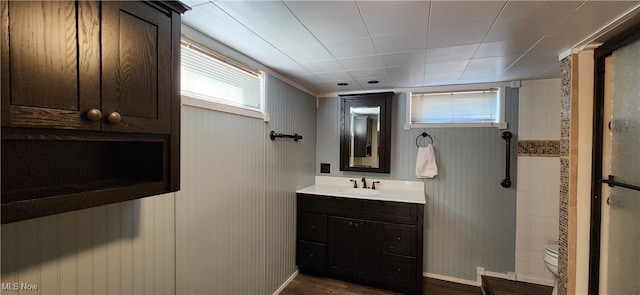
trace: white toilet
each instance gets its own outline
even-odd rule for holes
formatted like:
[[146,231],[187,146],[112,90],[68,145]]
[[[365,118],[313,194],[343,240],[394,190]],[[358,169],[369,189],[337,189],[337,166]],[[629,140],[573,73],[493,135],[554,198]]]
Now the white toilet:
[[556,283],[554,285],[552,295],[557,295],[557,286],[558,264],[558,243],[550,243],[545,247],[545,251],[544,258],[545,265],[550,272],[554,275]]

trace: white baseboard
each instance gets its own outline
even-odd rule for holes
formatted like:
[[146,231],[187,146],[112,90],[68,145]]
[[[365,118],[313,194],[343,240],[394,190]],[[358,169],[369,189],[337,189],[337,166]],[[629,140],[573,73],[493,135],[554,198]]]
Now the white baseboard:
[[294,278],[299,274],[299,270],[297,270],[279,287],[273,294],[273,295],[277,295],[281,293]]
[[478,286],[477,287],[481,286],[481,281],[476,281],[463,279],[452,277],[436,274],[424,272],[423,275],[425,277],[430,278],[447,281],[457,283],[474,286]]

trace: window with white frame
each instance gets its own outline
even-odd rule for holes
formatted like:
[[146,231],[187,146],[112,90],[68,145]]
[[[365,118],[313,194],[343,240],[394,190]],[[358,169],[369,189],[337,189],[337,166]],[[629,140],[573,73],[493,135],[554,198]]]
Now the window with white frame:
[[227,111],[231,108],[237,108],[240,110],[229,112],[242,114],[248,111],[250,116],[254,113],[260,113],[255,117],[260,117],[264,111],[264,74],[260,71],[255,69],[195,42],[183,37],[181,44],[181,95],[190,99],[201,100],[212,103],[214,109],[218,109],[214,105],[222,105],[221,110]]
[[487,88],[489,89],[437,92],[412,92],[410,96],[410,126],[419,128],[426,127],[476,127],[496,126],[500,127],[503,123],[503,107],[504,101],[501,88]]

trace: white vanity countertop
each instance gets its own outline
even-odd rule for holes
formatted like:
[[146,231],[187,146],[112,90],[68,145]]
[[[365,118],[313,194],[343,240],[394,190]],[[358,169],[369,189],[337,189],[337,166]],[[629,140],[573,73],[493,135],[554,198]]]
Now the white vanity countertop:
[[[296,191],[298,193],[349,198],[400,202],[424,204],[426,203],[424,191],[424,183],[417,181],[405,181],[381,179],[366,179],[368,187],[375,181],[380,181],[376,186],[376,190],[366,189],[362,189],[361,177],[340,177],[316,176],[315,184]],[[358,189],[353,189],[353,183],[348,180],[353,179],[358,181]]]

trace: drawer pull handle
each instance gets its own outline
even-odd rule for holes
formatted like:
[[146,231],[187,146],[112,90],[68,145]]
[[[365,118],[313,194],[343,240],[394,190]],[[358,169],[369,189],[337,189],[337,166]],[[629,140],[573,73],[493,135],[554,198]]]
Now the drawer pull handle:
[[102,114],[100,110],[95,108],[88,111],[87,110],[86,117],[91,121],[98,121],[102,119]]
[[396,237],[396,238],[399,243],[401,241],[401,237],[399,236]]
[[313,258],[314,256],[314,254],[310,254],[310,257]]
[[311,226],[312,229],[316,229],[316,226],[314,225]]
[[349,226],[353,226],[353,222],[351,221],[349,221]]
[[120,114],[117,112],[113,112],[109,114],[107,118],[108,122],[114,124],[120,123],[122,119]]
[[401,268],[399,266],[397,269],[397,272],[401,272]]

